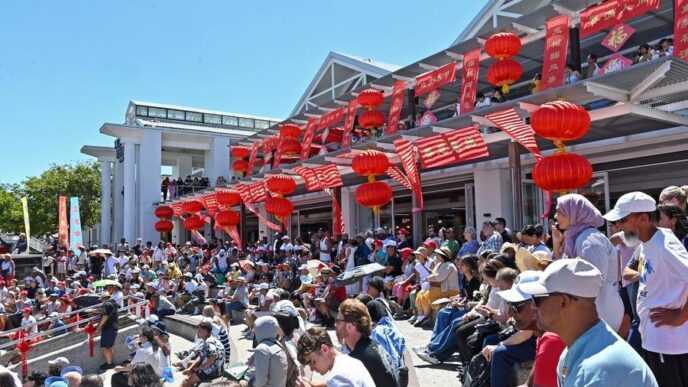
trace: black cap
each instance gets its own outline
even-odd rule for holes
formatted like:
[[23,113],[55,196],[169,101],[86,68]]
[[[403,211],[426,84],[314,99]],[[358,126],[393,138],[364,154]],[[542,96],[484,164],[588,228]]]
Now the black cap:
[[384,290],[384,282],[383,278],[379,276],[375,276],[369,281],[368,286],[376,289],[381,292]]

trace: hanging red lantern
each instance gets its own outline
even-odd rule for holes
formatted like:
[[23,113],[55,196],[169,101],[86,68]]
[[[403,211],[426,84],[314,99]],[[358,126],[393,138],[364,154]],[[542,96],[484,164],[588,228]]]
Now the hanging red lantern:
[[265,182],[267,189],[271,192],[282,196],[287,195],[295,191],[296,187],[296,183],[294,179],[290,176],[281,174],[283,175],[271,175],[266,178]]
[[523,72],[520,63],[512,59],[504,59],[506,60],[496,61],[490,65],[487,75],[487,79],[490,84],[501,87],[504,94],[509,93],[509,85],[513,84],[521,77]]
[[246,173],[248,170],[248,161],[241,159],[237,159],[233,161],[232,168],[234,172],[241,173]]
[[197,230],[203,228],[205,224],[204,220],[199,216],[197,215],[192,215],[184,220],[184,228],[191,231]]
[[228,210],[218,212],[215,216],[215,221],[218,225],[222,227],[235,226],[239,224],[240,220],[240,216],[238,212],[229,210]]
[[358,117],[358,125],[366,129],[373,129],[381,127],[385,122],[385,118],[383,113],[379,111],[375,110],[366,110],[361,113]]
[[556,143],[560,143],[564,141],[572,141],[582,138],[588,131],[590,127],[591,121],[589,113],[582,106],[566,101],[553,101],[542,105],[530,115],[530,122],[531,126],[537,134]]
[[193,200],[182,203],[182,211],[184,212],[191,213],[195,213],[200,211],[204,209],[204,206],[200,201],[196,200]]
[[356,202],[365,207],[375,209],[384,206],[390,202],[393,194],[391,188],[384,182],[376,181],[362,184],[355,191]]
[[299,126],[292,124],[284,124],[279,127],[280,137],[285,138],[290,138],[297,139],[300,135],[301,129]]
[[242,146],[233,146],[232,145],[230,154],[232,158],[237,159],[241,159],[248,158],[250,155],[251,151],[248,147]]
[[368,110],[371,110],[380,105],[384,102],[384,96],[382,91],[370,88],[362,91],[358,94],[357,98],[358,104],[362,106]]
[[292,138],[284,138],[280,140],[280,151],[283,156],[289,156],[300,155],[301,149],[301,145],[298,139]]
[[173,209],[169,206],[160,206],[155,209],[154,213],[156,217],[163,219],[167,219],[171,218],[174,214],[174,213]]
[[265,200],[265,208],[267,212],[273,215],[278,218],[283,219],[291,215],[293,211],[293,204],[287,199],[279,197],[271,197]]
[[592,176],[592,167],[589,161],[585,157],[572,153],[560,152],[539,160],[533,169],[532,176],[535,183],[538,187],[546,191],[551,191],[558,192],[574,190],[587,185]]
[[354,172],[361,176],[366,176],[370,177],[386,173],[386,172],[390,165],[389,160],[385,154],[376,150],[368,150],[363,152],[362,152],[355,155],[352,161],[352,168]]
[[328,128],[323,131],[322,137],[321,135],[322,140],[322,144],[341,143],[343,136],[343,128]]
[[165,219],[166,220],[161,220],[155,223],[155,230],[160,233],[167,233],[172,231],[174,227],[174,223],[170,221]]
[[508,32],[499,32],[501,33],[496,33],[490,36],[485,43],[484,48],[486,53],[491,57],[497,58],[498,60],[502,60],[506,58],[509,58],[517,54],[520,50],[522,45],[520,39],[516,34]]
[[216,200],[219,205],[232,207],[240,204],[242,200],[238,192],[232,191],[217,191],[215,195]]

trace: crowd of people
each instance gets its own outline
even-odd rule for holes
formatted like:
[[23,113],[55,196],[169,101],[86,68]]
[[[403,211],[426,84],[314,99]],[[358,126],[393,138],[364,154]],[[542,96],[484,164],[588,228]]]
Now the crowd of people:
[[[165,176],[161,182],[161,193],[163,201],[172,200],[185,195],[201,191],[210,187],[210,182],[208,178],[204,176],[200,177],[187,175],[184,179],[180,177],[176,179]],[[216,181],[216,185],[222,186],[226,184],[224,177],[222,177]]]

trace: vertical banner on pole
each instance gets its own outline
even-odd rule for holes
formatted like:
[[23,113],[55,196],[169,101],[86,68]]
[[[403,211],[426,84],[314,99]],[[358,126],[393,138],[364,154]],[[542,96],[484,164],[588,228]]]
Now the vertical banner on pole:
[[356,98],[353,98],[348,104],[346,111],[346,116],[343,135],[342,140],[342,147],[351,147],[351,134],[353,130],[353,127],[357,109],[358,109],[358,102]]
[[404,102],[405,92],[407,88],[405,82],[400,80],[396,80],[393,85],[392,97],[390,109],[388,115],[388,119],[386,129],[386,134],[392,134],[396,132]]
[[317,118],[309,118],[304,131],[304,135],[302,144],[301,157],[301,161],[308,159],[310,155],[310,150],[311,146],[315,133],[318,122]]
[[30,236],[30,222],[28,208],[28,201],[27,197],[22,197],[21,200],[22,205],[23,209],[24,222],[26,238],[27,242],[26,254],[29,254]]
[[79,245],[83,245],[83,239],[81,225],[80,221],[79,198],[77,197],[70,197],[70,226],[69,230],[70,234],[70,249],[76,254],[78,254],[77,250]]
[[675,0],[674,7],[674,51],[673,55],[683,60],[688,60],[688,0]]
[[67,219],[67,198],[64,196],[59,196],[58,207],[58,241],[61,248],[69,249],[69,237]]
[[470,112],[474,110],[476,100],[479,71],[480,49],[475,49],[464,54],[463,58],[462,75],[462,81],[460,103],[460,114]]
[[564,82],[564,77],[569,40],[569,18],[565,15],[561,15],[550,18],[546,23],[546,35],[542,76],[540,90],[545,90],[549,88],[562,86]]

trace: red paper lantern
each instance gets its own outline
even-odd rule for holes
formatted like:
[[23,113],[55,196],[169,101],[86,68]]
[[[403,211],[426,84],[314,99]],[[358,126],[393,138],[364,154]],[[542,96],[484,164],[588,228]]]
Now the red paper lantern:
[[235,206],[241,203],[241,198],[238,192],[231,191],[218,191],[215,195],[217,203],[224,206]]
[[197,215],[193,215],[185,219],[183,224],[185,229],[193,231],[193,230],[197,230],[203,228],[205,224],[204,220],[199,216]]
[[198,212],[204,209],[204,206],[200,201],[196,200],[191,200],[193,201],[189,201],[182,203],[182,208],[183,212],[194,213]]
[[499,32],[501,33],[496,33],[490,36],[485,43],[484,48],[486,53],[490,56],[500,60],[514,56],[521,50],[521,40],[516,34],[508,32]]
[[267,189],[271,192],[280,195],[287,195],[295,191],[296,187],[296,183],[294,179],[290,176],[286,175],[272,175],[267,177],[265,181]]
[[591,122],[589,113],[582,106],[566,101],[556,101],[543,104],[530,115],[530,123],[535,132],[539,135],[554,142],[572,141],[581,138],[588,132]]
[[358,103],[365,108],[371,110],[380,105],[384,102],[384,96],[382,91],[370,88],[362,91],[358,94],[357,99]]
[[487,79],[489,83],[495,86],[500,86],[505,94],[509,92],[509,85],[513,84],[521,77],[523,72],[520,63],[512,59],[504,59],[506,60],[496,61],[490,65],[487,75]]
[[536,185],[542,189],[548,191],[566,191],[573,190],[587,185],[592,176],[592,167],[589,161],[585,157],[572,153],[556,153],[556,154],[546,157],[538,161],[533,169],[532,174],[533,179]]
[[301,129],[299,126],[292,124],[284,124],[279,127],[280,137],[285,138],[290,138],[297,139],[300,135]]
[[384,124],[385,120],[384,114],[382,112],[375,110],[366,110],[361,113],[358,117],[358,125],[366,129],[374,129],[380,127]]
[[267,212],[279,218],[285,218],[291,215],[293,211],[293,204],[287,199],[279,197],[271,197],[265,200],[265,208]]
[[174,213],[173,209],[169,206],[160,206],[156,208],[154,213],[156,217],[164,219],[168,219],[172,217]]
[[168,220],[161,220],[155,223],[155,230],[160,233],[164,233],[172,231],[174,227],[174,223]]
[[240,220],[240,216],[238,212],[229,210],[227,210],[218,212],[215,216],[215,222],[222,227],[235,226],[239,224]]
[[328,128],[323,131],[322,138],[322,144],[341,143],[343,136],[343,129],[339,128]]
[[233,161],[232,167],[233,171],[240,173],[246,173],[248,170],[248,161],[241,159],[237,159]]
[[369,150],[357,154],[352,161],[352,168],[354,172],[361,176],[372,176],[385,174],[390,165],[389,160],[385,154],[376,150]]
[[383,206],[389,203],[392,198],[392,191],[388,184],[384,182],[376,181],[362,184],[355,191],[356,202],[365,207],[371,208],[375,208]]
[[300,155],[301,149],[301,145],[298,139],[292,138],[283,138],[280,142],[280,150],[282,155],[285,156]]
[[239,159],[248,158],[250,155],[251,151],[248,147],[240,146],[233,146],[232,145],[230,154],[232,158]]

